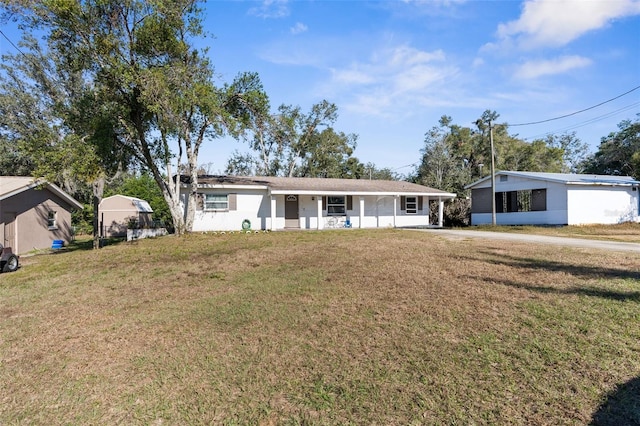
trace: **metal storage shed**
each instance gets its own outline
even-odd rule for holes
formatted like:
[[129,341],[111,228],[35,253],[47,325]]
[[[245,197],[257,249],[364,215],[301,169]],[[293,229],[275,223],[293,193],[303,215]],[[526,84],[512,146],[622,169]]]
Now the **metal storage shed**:
[[99,205],[99,224],[102,237],[127,237],[127,229],[134,229],[151,227],[153,223],[152,215],[153,210],[147,201],[133,197],[122,195],[114,195],[103,199]]

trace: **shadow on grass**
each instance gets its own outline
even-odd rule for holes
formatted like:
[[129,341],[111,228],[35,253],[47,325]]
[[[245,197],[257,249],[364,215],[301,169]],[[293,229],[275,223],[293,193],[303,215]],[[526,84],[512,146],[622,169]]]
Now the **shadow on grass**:
[[[93,250],[93,239],[79,239],[71,242],[66,246],[59,252],[84,251]],[[101,239],[101,247],[119,244],[126,241],[121,238],[110,238],[106,239]]]
[[623,426],[640,425],[640,376],[620,385],[612,392],[608,395],[606,400],[592,416],[591,426]]
[[524,258],[503,254],[498,254],[494,252],[485,251],[481,253],[494,257],[490,263],[503,265],[518,268],[537,269],[541,269],[546,271],[561,272],[576,276],[592,278],[617,279],[633,279],[640,280],[640,271],[635,271],[624,269],[598,267],[572,264],[550,260],[544,260],[532,258]]
[[593,287],[582,287],[558,288],[546,286],[542,286],[520,283],[513,281],[489,278],[483,278],[484,281],[521,289],[529,290],[547,294],[572,295],[580,295],[594,297],[598,297],[618,301],[627,301],[640,302],[640,292],[624,292],[607,290]]
[[[618,279],[631,279],[640,281],[640,272],[623,269],[578,265],[556,261],[531,258],[523,258],[484,250],[483,254],[490,255],[491,259],[482,259],[491,264],[503,265],[522,270],[539,270],[566,273],[573,276],[585,278]],[[507,286],[548,294],[571,295],[580,295],[603,298],[618,301],[627,301],[640,302],[640,291],[615,291],[599,287],[579,286],[564,288],[536,285],[529,282],[523,282],[513,279],[492,277],[482,279],[486,282],[496,283]],[[460,259],[472,260],[476,261],[481,259],[463,256]]]

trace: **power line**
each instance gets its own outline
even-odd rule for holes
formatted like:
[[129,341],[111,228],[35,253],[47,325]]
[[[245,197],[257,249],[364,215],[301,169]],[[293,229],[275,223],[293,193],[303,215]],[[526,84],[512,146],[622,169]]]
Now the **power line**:
[[27,57],[27,55],[18,48],[6,34],[1,30],[0,29],[0,34],[20,53],[24,56]]
[[551,135],[579,128],[613,116],[626,111],[631,110],[640,105],[640,101],[632,104],[596,117],[595,117],[583,122],[565,127],[557,130],[541,133],[536,135],[523,138],[525,140],[532,140],[540,137],[545,136]]
[[575,112],[568,114],[548,119],[534,122],[523,123],[513,124],[509,124],[509,127],[522,126],[539,124],[548,122],[576,115],[580,113],[585,112],[603,105],[607,103],[611,102],[632,92],[640,88],[640,86],[637,86],[632,89],[626,92],[615,97],[602,102],[598,104]]

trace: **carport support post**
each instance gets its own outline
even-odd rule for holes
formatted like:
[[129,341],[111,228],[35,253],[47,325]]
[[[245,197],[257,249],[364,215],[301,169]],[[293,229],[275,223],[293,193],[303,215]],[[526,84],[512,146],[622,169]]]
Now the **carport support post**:
[[359,228],[363,228],[364,226],[364,213],[365,203],[364,196],[360,196],[359,199]]
[[444,201],[440,198],[438,198],[439,209],[438,212],[438,225],[439,227],[443,227],[443,219]]

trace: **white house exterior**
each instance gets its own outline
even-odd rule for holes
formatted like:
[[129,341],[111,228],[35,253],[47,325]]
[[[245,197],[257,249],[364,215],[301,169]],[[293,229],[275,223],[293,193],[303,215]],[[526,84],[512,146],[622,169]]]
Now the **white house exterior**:
[[[496,173],[495,181],[496,221],[497,225],[566,225],[611,224],[626,222],[640,222],[640,182],[628,176],[618,176],[501,171]],[[491,177],[487,176],[467,186],[471,191],[472,208],[471,217],[472,225],[492,224]]]
[[[196,209],[193,227],[193,231],[226,231],[239,230],[249,222],[252,230],[354,228],[429,226],[429,207],[431,200],[438,203],[438,225],[442,227],[443,207],[445,201],[455,198],[454,194],[407,182],[395,181],[341,179],[265,177],[200,176],[198,180]],[[183,179],[181,187],[181,200],[186,210],[191,184]]]

